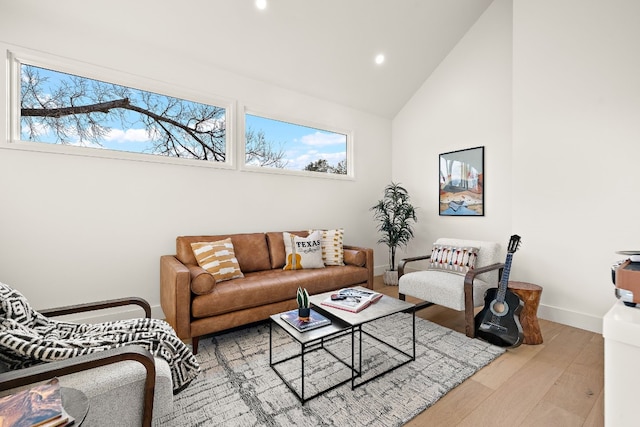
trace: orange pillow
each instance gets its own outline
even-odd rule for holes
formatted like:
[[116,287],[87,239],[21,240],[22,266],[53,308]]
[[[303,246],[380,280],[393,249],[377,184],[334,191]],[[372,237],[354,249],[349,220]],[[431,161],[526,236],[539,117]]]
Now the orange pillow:
[[199,266],[203,268],[213,276],[216,282],[245,277],[244,276],[236,259],[231,237],[223,240],[212,242],[202,242],[190,243]]

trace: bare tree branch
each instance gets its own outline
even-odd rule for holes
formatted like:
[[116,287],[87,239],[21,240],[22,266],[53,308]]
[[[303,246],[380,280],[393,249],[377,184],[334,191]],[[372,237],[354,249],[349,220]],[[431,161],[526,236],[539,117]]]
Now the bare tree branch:
[[56,118],[78,114],[86,114],[94,112],[108,113],[115,108],[128,108],[130,105],[129,99],[123,99],[106,102],[95,104],[71,107],[53,108],[21,108],[21,116],[38,117],[52,117]]

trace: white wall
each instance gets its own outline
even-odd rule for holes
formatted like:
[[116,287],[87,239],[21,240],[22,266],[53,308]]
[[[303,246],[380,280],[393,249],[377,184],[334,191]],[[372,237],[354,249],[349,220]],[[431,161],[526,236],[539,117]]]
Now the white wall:
[[[405,182],[423,208],[420,234],[409,250],[413,253],[423,252],[437,236],[465,236],[506,242],[511,233],[521,234],[524,244],[514,257],[511,279],[533,282],[544,287],[538,316],[600,333],[602,317],[615,301],[609,266],[623,256],[614,254],[618,250],[638,249],[640,201],[634,188],[640,154],[640,31],[636,21],[640,13],[640,3],[633,1],[576,0],[514,1],[502,0],[496,0],[393,122],[393,179]],[[477,145],[486,145],[485,171],[486,213],[485,218],[442,218],[437,216],[437,153]]]
[[[419,209],[416,236],[406,252],[412,255],[427,253],[438,236],[507,242],[511,231],[511,52],[511,6],[509,1],[498,1],[493,3],[395,118],[392,125],[393,145],[392,178],[406,185]],[[439,217],[439,154],[478,146],[485,146],[485,217]]]
[[610,276],[610,265],[624,256],[614,254],[618,250],[638,249],[640,236],[637,172],[640,155],[640,55],[640,2],[632,0],[514,1],[514,140],[513,149],[514,179],[513,228],[521,233],[526,240],[519,261],[517,273],[522,277],[543,285],[543,315],[551,319],[600,331],[602,317],[615,301]]
[[[45,26],[30,26],[27,19],[31,11],[20,12],[18,3],[12,3],[12,14],[0,14],[0,52],[20,47],[98,66],[171,85],[179,92],[183,89],[236,100],[239,116],[245,106],[259,111],[353,131],[355,159],[355,180],[347,181],[132,161],[107,159],[0,149],[0,280],[22,291],[36,308],[40,308],[131,295],[145,297],[154,307],[154,316],[162,316],[159,306],[159,255],[175,253],[175,237],[180,235],[287,230],[311,227],[345,227],[345,243],[376,247],[377,237],[369,208],[380,196],[383,188],[390,180],[390,154],[391,124],[388,120],[209,67],[195,58],[178,57],[163,51],[161,47],[141,51],[139,46],[131,45],[116,31],[109,34],[84,34],[80,37],[69,37],[65,30],[57,32]],[[7,67],[0,67],[0,99],[7,100]],[[4,119],[0,121],[0,138],[6,143],[7,123]],[[56,22],[58,28],[70,28],[75,18],[71,12],[67,22]],[[376,264],[386,263],[386,252],[376,250]],[[1,102],[0,117],[7,117],[7,102]]]

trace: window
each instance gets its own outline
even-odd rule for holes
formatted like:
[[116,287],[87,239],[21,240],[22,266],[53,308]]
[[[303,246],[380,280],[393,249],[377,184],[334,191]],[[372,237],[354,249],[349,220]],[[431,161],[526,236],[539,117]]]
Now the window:
[[270,168],[274,170],[283,170],[330,174],[334,176],[344,176],[349,175],[348,149],[350,137],[346,133],[320,129],[273,119],[253,114],[246,113],[245,118],[245,165],[251,167]]
[[15,92],[12,139],[46,145],[74,147],[69,150],[92,150],[93,155],[109,152],[125,152],[156,157],[194,159],[212,163],[229,163],[229,135],[226,128],[230,113],[230,107],[197,102],[158,93],[116,84],[55,70],[51,67],[35,65],[15,59],[13,66]]

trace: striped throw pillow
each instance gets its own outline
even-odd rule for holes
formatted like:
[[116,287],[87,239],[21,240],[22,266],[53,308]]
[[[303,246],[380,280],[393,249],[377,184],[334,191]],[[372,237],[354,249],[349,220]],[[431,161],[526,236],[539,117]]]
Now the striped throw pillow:
[[[344,229],[340,228],[341,229],[325,230],[318,230],[321,234],[321,240],[322,256],[324,264],[328,266],[333,265],[341,266],[344,265],[344,254],[343,243]],[[310,235],[314,230],[309,230]]]
[[474,247],[455,247],[443,245],[438,245],[434,244],[431,255],[429,269],[438,270],[465,275],[469,270],[474,268],[477,258],[479,249]]
[[236,258],[233,245],[231,239],[229,238],[223,240],[212,242],[202,242],[190,243],[199,266],[211,274],[217,282],[219,282],[244,277]]

